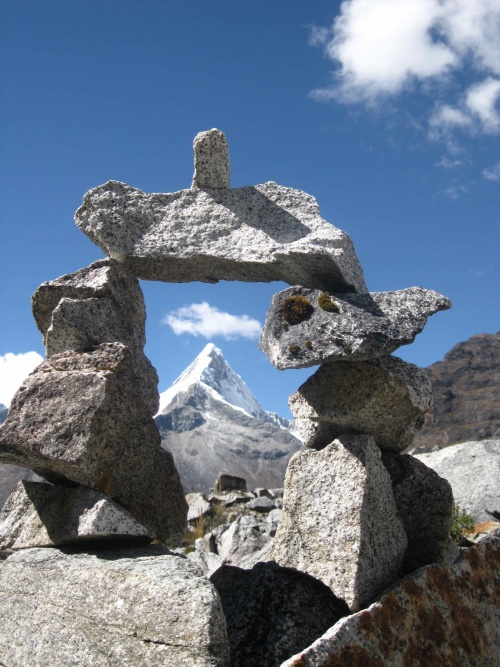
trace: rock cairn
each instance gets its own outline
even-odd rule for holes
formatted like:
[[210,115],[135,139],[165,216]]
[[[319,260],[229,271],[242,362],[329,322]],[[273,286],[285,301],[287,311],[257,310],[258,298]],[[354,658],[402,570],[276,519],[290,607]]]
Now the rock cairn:
[[[214,128],[195,137],[195,172],[191,189],[169,194],[148,194],[115,180],[88,191],[75,217],[78,227],[108,255],[86,268],[43,284],[32,297],[33,314],[44,339],[47,359],[23,383],[0,430],[0,462],[28,467],[51,484],[20,482],[0,514],[0,615],[5,622],[0,639],[0,663],[47,666],[75,661],[80,665],[157,664],[225,667],[229,663],[227,633],[221,602],[212,584],[190,563],[160,546],[141,546],[155,537],[168,546],[180,545],[188,509],[172,457],[162,449],[153,417],[158,408],[157,375],[143,351],[145,310],[138,279],[173,282],[264,281],[282,280],[293,286],[273,298],[260,346],[279,369],[321,365],[318,371],[289,399],[306,448],[291,459],[286,477],[282,517],[271,554],[278,565],[256,571],[251,577],[277,589],[277,601],[288,586],[285,567],[299,571],[297,601],[313,599],[319,586],[354,611],[365,605],[403,572],[440,559],[447,544],[453,501],[449,485],[422,464],[401,454],[419,429],[432,402],[429,382],[420,369],[389,355],[401,345],[411,343],[430,315],[451,305],[443,295],[419,288],[383,293],[369,293],[350,237],[321,218],[316,200],[309,194],[273,183],[230,189],[230,163],[225,135]],[[230,610],[232,590],[242,577],[229,571],[218,583]],[[91,551],[104,543],[111,551]],[[86,599],[95,601],[90,610],[84,609]],[[333,618],[340,607],[332,602]]]
[[401,574],[440,559],[447,549],[452,517],[453,498],[449,483],[401,452],[411,444],[432,405],[431,383],[424,371],[390,354],[401,345],[411,343],[424,326],[429,316],[451,306],[450,300],[435,292],[416,287],[396,292],[378,293],[339,293],[295,286],[273,296],[259,346],[278,369],[307,367],[320,364],[319,369],[289,399],[297,430],[308,450],[293,455],[286,474],[282,517],[273,545],[272,556],[277,563],[309,574],[323,582],[354,611],[365,605]]

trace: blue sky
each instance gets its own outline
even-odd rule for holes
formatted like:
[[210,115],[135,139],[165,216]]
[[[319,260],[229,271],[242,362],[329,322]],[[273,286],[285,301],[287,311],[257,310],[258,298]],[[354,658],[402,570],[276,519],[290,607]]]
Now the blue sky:
[[[8,402],[15,387],[43,354],[43,345],[31,314],[30,296],[42,282],[75,271],[103,255],[76,227],[72,218],[86,191],[108,180],[119,180],[148,192],[173,192],[190,186],[193,170],[192,140],[199,131],[217,127],[227,133],[233,188],[272,180],[316,196],[323,217],[352,236],[370,291],[386,291],[418,285],[440,291],[453,301],[453,310],[433,316],[414,344],[395,353],[423,367],[441,359],[454,344],[475,334],[499,330],[500,134],[500,0],[350,0],[346,2],[282,0],[245,2],[241,0],[86,0],[82,2],[7,0],[1,6],[1,199],[0,402]],[[166,284],[142,282],[148,314],[146,352],[160,373],[160,390],[165,390],[210,340],[216,344],[266,408],[287,416],[287,397],[315,370],[277,372],[258,349],[256,340],[257,326],[243,328],[222,313],[263,323],[272,294],[285,284]],[[182,307],[185,333],[173,333]]]

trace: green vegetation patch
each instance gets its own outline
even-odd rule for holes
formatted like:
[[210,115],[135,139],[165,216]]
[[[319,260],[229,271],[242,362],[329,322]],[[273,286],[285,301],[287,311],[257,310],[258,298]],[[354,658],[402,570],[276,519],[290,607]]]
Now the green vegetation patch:
[[324,310],[328,312],[339,312],[340,310],[338,304],[332,300],[331,296],[326,292],[322,292],[318,298],[318,305]]
[[287,297],[282,303],[281,312],[283,319],[290,324],[297,324],[309,318],[314,309],[309,300],[302,296],[298,295]]
[[464,510],[461,510],[459,506],[456,506],[454,510],[453,520],[450,534],[454,542],[461,546],[465,541],[465,535],[474,531],[474,518]]
[[298,355],[300,352],[300,346],[296,344],[291,344],[289,347],[289,352],[294,355]]

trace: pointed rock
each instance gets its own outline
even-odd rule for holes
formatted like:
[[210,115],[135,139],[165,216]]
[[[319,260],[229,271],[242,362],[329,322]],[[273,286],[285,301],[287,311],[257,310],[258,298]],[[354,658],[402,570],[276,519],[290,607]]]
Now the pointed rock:
[[343,436],[320,451],[310,450],[297,453],[291,458],[286,475],[282,515],[272,547],[272,557],[279,565],[305,572],[326,584],[337,598],[344,600],[352,611],[356,611],[398,578],[407,542],[405,532],[395,504],[390,478],[381,460],[381,451],[370,436]]
[[314,288],[351,292],[366,292],[363,274],[350,237],[321,218],[316,200],[304,192],[269,182],[261,185],[232,189],[193,189],[167,194],[148,194],[118,181],[110,181],[89,191],[75,215],[76,225],[107,255],[123,262],[132,274],[142,279],[175,282],[199,281],[213,283],[223,280],[236,280],[246,282],[267,282],[278,280]]
[[410,344],[423,329],[429,316],[452,306],[450,300],[437,292],[417,287],[397,291],[358,294],[354,293],[342,294],[298,287],[291,287],[273,296],[259,345],[274,366],[281,370],[291,368],[303,368],[337,360],[366,360],[390,354],[402,345]]
[[155,370],[144,354],[146,313],[142,291],[136,278],[129,274],[123,265],[114,260],[104,259],[78,271],[44,283],[37,289],[32,298],[32,309],[39,330],[43,334],[47,357],[69,350],[88,351],[100,343],[120,342],[132,349],[137,384],[152,416],[158,411],[158,378]]
[[389,356],[369,361],[328,363],[321,366],[289,399],[290,408],[295,418],[295,426],[305,446],[319,449],[344,433],[362,433],[372,435],[380,449],[400,452],[410,445],[417,431],[423,426],[425,415],[432,407],[432,395],[430,381],[425,371],[396,357]]
[[193,177],[192,188],[208,189],[217,188],[224,188],[228,189],[230,186],[230,167],[228,146],[225,134],[217,129],[213,129],[208,131],[198,133],[195,138],[193,143],[195,172]]
[[124,509],[103,495],[84,487],[64,487],[41,483],[22,481],[17,485],[0,512],[0,550],[9,548],[13,550],[35,547],[48,547],[62,545],[86,544],[91,547],[92,542],[127,544],[143,544],[151,542],[155,535],[146,526],[135,519]]
[[130,350],[120,343],[106,343],[89,353],[66,352],[54,355],[38,367],[25,381],[13,399],[8,419],[0,428],[0,461],[30,468],[49,481],[65,484],[69,481],[92,488],[123,504],[136,518],[150,526],[161,540],[176,546],[180,543],[186,524],[187,506],[172,456],[160,448],[160,437],[153,420],[144,406],[137,386]]

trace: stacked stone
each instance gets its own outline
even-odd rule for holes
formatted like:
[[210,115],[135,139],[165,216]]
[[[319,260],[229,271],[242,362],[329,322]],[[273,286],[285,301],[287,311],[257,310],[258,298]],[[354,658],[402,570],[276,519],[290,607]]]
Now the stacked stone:
[[301,287],[292,287],[273,296],[260,343],[261,348],[277,368],[302,368],[320,364],[319,369],[290,398],[289,402],[298,432],[309,451],[298,452],[290,461],[286,477],[282,519],[274,542],[272,556],[279,564],[305,572],[324,582],[355,611],[371,600],[401,574],[440,559],[448,545],[453,501],[450,485],[432,471],[401,452],[410,445],[432,404],[431,383],[424,371],[390,354],[401,345],[411,343],[433,313],[451,307],[449,300],[434,291],[416,288],[384,293],[336,293]]
[[[187,507],[172,456],[160,448],[160,438],[152,417],[158,409],[157,374],[143,352],[145,341],[145,307],[138,281],[116,260],[105,258],[77,272],[42,284],[32,297],[32,307],[37,326],[43,335],[47,359],[27,379],[14,397],[8,417],[0,432],[0,461],[28,467],[57,486],[50,491],[50,501],[46,490],[34,491],[36,485],[21,484],[16,491],[19,510],[25,512],[28,498],[33,498],[33,513],[42,505],[73,507],[73,513],[81,504],[94,507],[102,501],[109,507],[110,516],[125,512],[130,520],[139,521],[135,531],[138,537],[158,538],[167,544],[178,545],[185,529]],[[100,530],[88,533],[88,521],[81,535],[74,532],[75,517],[67,523],[68,533],[65,537],[60,519],[57,529],[45,526],[49,535],[60,535],[55,544],[90,538],[123,538],[120,522],[108,521],[106,535]],[[12,499],[8,505],[13,516]],[[70,494],[67,485],[75,487]]]

